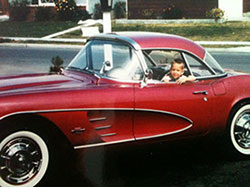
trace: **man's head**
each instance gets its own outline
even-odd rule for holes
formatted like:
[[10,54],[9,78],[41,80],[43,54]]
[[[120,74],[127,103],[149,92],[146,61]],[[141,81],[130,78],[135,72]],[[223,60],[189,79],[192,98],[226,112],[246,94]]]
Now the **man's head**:
[[171,67],[170,72],[173,78],[176,79],[180,78],[184,73],[184,69],[185,65],[183,61],[181,59],[177,59],[173,61]]

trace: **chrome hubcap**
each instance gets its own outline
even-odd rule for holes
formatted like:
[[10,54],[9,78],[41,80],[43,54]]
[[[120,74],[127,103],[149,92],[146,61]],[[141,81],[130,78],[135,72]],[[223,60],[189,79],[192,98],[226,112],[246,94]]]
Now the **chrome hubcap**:
[[18,137],[18,138],[13,139],[6,143],[3,147],[0,153],[0,174],[2,179],[8,183],[15,184],[21,184],[25,183],[34,177],[38,172],[40,168],[42,161],[42,156],[40,148],[37,144],[36,142],[29,138],[22,137]]
[[235,125],[234,130],[235,139],[239,146],[245,149],[248,148],[250,148],[250,111],[245,111],[240,115],[236,121]]

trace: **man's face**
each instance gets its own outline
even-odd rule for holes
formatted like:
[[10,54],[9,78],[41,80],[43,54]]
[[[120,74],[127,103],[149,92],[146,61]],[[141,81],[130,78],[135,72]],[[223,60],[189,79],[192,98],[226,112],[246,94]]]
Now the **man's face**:
[[178,79],[180,77],[184,74],[184,71],[183,64],[173,63],[172,67],[170,71],[170,72],[174,79]]

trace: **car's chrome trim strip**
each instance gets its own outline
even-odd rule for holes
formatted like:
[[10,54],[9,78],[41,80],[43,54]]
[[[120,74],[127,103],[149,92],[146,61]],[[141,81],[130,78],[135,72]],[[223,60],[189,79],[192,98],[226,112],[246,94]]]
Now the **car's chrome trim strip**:
[[192,124],[194,122],[188,118],[183,116],[176,113],[159,110],[151,109],[135,108],[76,108],[74,109],[57,109],[45,110],[41,110],[23,111],[15,112],[8,114],[5,115],[0,117],[0,121],[1,120],[7,117],[20,114],[25,114],[29,113],[33,114],[38,113],[45,113],[60,112],[64,112],[81,111],[86,111],[103,110],[112,110],[123,111],[121,110],[128,111],[143,111],[154,112],[163,113],[176,116],[184,119],[188,121]]
[[116,33],[107,34],[103,33],[105,34],[94,35],[96,36],[89,37],[87,41],[96,40],[102,40],[109,41],[107,40],[116,41],[120,41],[127,44],[128,45],[132,46],[135,50],[140,50],[141,48],[139,44],[137,42],[130,38],[125,36],[118,35],[119,33],[116,34]]
[[108,126],[104,126],[96,127],[95,130],[100,130],[107,129],[113,127],[110,125],[106,125]]
[[175,116],[178,117],[179,117],[190,122],[192,125],[193,123],[193,121],[192,120],[188,118],[183,116],[176,113],[159,110],[149,109],[136,108],[135,111],[144,111],[149,112],[162,113]]
[[117,134],[118,133],[109,133],[107,134],[103,134],[99,136],[104,137],[113,136]]
[[84,145],[74,146],[74,149],[80,149],[94,147],[109,145],[114,144],[129,142],[137,140],[137,141],[140,140],[148,139],[152,138],[156,138],[170,135],[185,131],[186,130],[192,127],[192,124],[190,124],[190,125],[182,129],[176,131],[163,134],[159,135],[144,137],[142,138],[130,139],[118,141],[108,142],[101,143],[91,144]]
[[15,112],[4,115],[0,117],[0,121],[1,120],[7,117],[20,114],[26,114],[31,113],[29,114],[41,113],[45,113],[62,112],[72,112],[83,111],[87,111],[104,110],[119,110],[117,111],[125,110],[129,110],[133,111],[135,109],[133,108],[74,108],[70,109],[56,109],[40,110],[31,110]]
[[185,128],[170,132],[162,134],[152,136],[148,136],[139,138],[134,138],[137,140],[141,140],[155,138],[166,136],[174,134],[185,131],[186,130],[192,127],[194,125],[190,124],[189,126],[185,127]]
[[107,119],[106,117],[101,117],[99,118],[93,118],[89,119],[90,122],[103,121]]
[[135,141],[135,139],[127,139],[125,140],[119,141],[107,142],[92,144],[84,145],[74,146],[74,149],[80,149],[93,147],[102,146],[113,144],[123,143],[128,142]]
[[101,78],[115,81],[123,83],[140,83],[141,80],[130,80],[124,79],[114,78],[106,76],[100,76]]

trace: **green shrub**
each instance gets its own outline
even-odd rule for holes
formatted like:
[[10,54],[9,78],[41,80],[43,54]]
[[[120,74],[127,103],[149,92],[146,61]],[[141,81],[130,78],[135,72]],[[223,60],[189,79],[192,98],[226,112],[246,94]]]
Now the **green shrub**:
[[14,0],[10,5],[10,20],[15,21],[23,21],[27,20],[28,14],[30,13],[30,9],[27,6],[28,3],[27,0],[23,0],[19,1],[18,0]]
[[35,21],[48,21],[52,20],[53,16],[54,17],[52,12],[50,8],[44,7],[39,7],[35,13]]
[[219,8],[215,8],[211,9],[211,10],[207,12],[207,17],[210,18],[214,19],[216,23],[220,18],[221,20],[224,16],[224,11]]
[[50,66],[50,73],[59,73],[61,70],[63,63],[64,62],[60,56],[55,56],[57,57],[53,57],[51,60],[51,64],[52,62],[53,66]]
[[58,14],[58,19],[62,21],[70,21],[68,20],[72,21],[75,14],[76,6],[76,4],[74,0],[55,0],[56,9]]
[[91,18],[91,16],[88,12],[88,11],[82,9],[76,6],[76,4],[74,0],[55,0],[56,9],[58,14],[57,16],[59,20],[64,21],[74,21],[85,20]]
[[31,4],[34,5],[38,5],[38,0],[31,0]]
[[96,19],[102,19],[103,15],[100,3],[96,3],[95,6],[93,14],[93,18]]
[[122,18],[126,18],[126,4],[125,2],[121,2],[119,1],[115,3],[114,8],[114,15],[116,19]]
[[141,12],[142,17],[146,19],[151,19],[155,17],[154,12],[154,10],[152,9],[143,9]]
[[169,5],[168,5],[166,9],[164,9],[162,16],[164,19],[181,19],[182,17],[182,12],[179,8],[175,7],[176,6],[171,4]]
[[74,12],[73,21],[86,20],[91,18],[91,16],[88,11],[80,9],[81,8],[76,8]]

